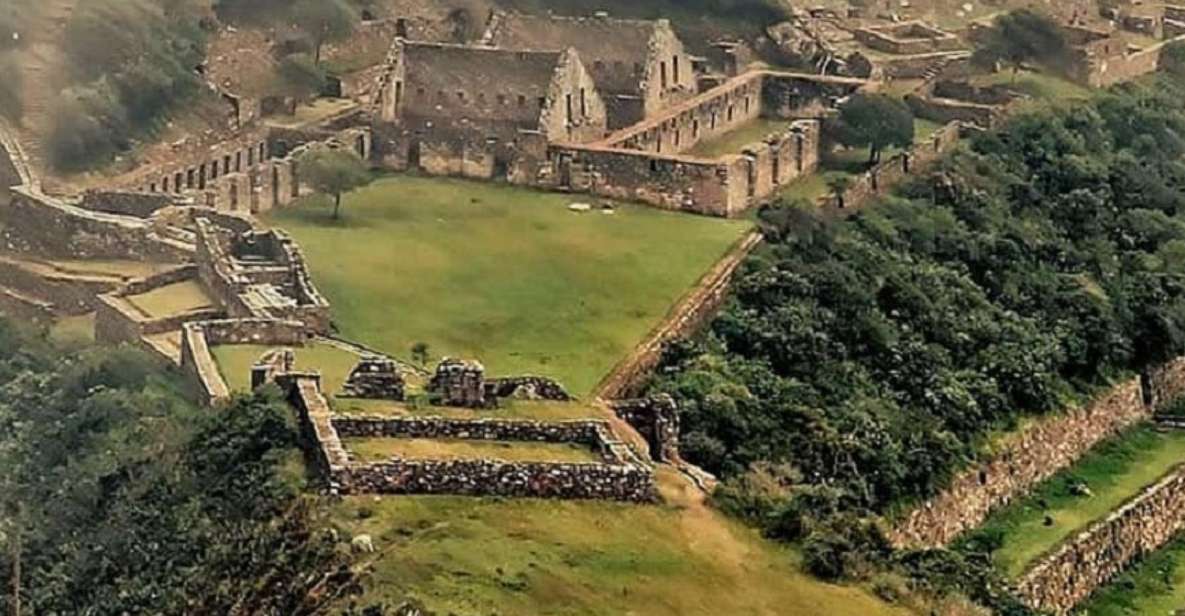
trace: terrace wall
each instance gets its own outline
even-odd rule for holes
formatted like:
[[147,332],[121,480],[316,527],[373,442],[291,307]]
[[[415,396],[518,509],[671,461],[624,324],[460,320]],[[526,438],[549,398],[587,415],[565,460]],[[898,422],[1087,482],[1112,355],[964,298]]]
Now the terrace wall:
[[1185,526],[1185,467],[1178,466],[1157,483],[1147,488],[1103,520],[1094,524],[1044,557],[1019,580],[1016,587],[1017,595],[1033,609],[1056,614],[1066,614],[1126,568],[1132,561],[1155,550],[1165,544]]
[[637,395],[661,358],[665,346],[674,340],[688,336],[701,329],[714,315],[727,297],[734,275],[746,258],[762,241],[762,235],[756,231],[747,235],[734,246],[727,255],[706,274],[692,291],[682,298],[658,327],[624,359],[616,365],[610,373],[597,387],[594,394],[598,399],[619,399]]
[[34,192],[24,187],[11,189],[9,205],[0,209],[0,239],[7,250],[62,258],[147,260],[171,262],[184,262],[193,256],[191,247],[158,236],[150,222],[136,218],[86,210],[59,199]]
[[942,492],[915,508],[887,532],[894,545],[930,548],[946,545],[963,533],[981,524],[992,511],[1025,494],[1038,484],[1074,462],[1095,445],[1134,424],[1149,419],[1156,407],[1185,394],[1185,359],[1176,359],[1142,377],[1130,379],[1112,388],[1088,404],[1038,421],[1005,439],[980,463],[957,474]]
[[215,345],[248,344],[264,346],[283,346],[302,347],[309,337],[301,322],[266,319],[233,319],[209,320],[185,323],[182,327],[181,360],[180,365],[182,372],[197,389],[201,404],[209,406],[228,399],[230,392],[210,349]]
[[884,160],[876,166],[854,179],[842,198],[832,195],[823,199],[822,206],[825,214],[834,216],[843,215],[858,210],[871,203],[876,197],[886,194],[909,175],[924,170],[958,145],[961,135],[961,125],[957,122],[952,122],[940,129],[926,142],[915,145],[907,151]]
[[1091,55],[1083,59],[1077,69],[1070,72],[1070,77],[1079,83],[1092,87],[1102,88],[1132,80],[1155,71],[1161,66],[1161,57],[1165,48],[1169,45],[1185,42],[1185,34],[1137,52],[1128,54],[1118,53],[1111,55]]

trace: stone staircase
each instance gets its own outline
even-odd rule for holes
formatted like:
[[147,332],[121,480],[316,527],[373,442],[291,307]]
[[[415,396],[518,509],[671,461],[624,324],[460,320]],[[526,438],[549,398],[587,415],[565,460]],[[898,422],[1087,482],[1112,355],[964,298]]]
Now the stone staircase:
[[923,73],[923,78],[926,83],[930,83],[939,77],[945,69],[955,62],[970,58],[970,53],[964,54],[954,54],[942,56],[934,61]]

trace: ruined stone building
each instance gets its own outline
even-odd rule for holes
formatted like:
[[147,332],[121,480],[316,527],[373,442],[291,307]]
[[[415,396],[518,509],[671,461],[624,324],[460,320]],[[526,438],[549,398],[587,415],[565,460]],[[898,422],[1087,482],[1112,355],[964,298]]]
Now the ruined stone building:
[[636,123],[696,94],[698,89],[691,58],[666,19],[651,21],[615,19],[603,14],[591,17],[568,17],[511,13],[494,13],[482,41],[500,48],[559,50],[571,47],[575,49],[592,75],[608,107],[609,127],[614,130]]
[[606,107],[589,72],[574,49],[558,51],[530,51],[397,40],[378,103],[378,118],[385,143],[385,161],[396,169],[417,168],[436,174],[456,174],[482,178],[523,176],[531,162],[544,157],[548,142],[585,142],[602,138],[606,132]]

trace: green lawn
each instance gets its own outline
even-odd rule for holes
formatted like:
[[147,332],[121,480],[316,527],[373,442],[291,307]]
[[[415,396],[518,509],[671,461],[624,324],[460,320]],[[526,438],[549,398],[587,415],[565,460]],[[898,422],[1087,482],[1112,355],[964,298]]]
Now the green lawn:
[[492,459],[519,462],[559,462],[582,463],[602,462],[601,458],[589,446],[580,444],[519,441],[512,442],[463,439],[378,438],[345,438],[342,443],[346,450],[365,462],[380,462],[395,457],[410,459],[454,459],[469,460]]
[[576,201],[600,202],[587,197],[544,193],[514,187],[452,179],[391,176],[345,198],[343,221],[332,221],[325,201],[315,198],[272,214],[268,222],[289,231],[302,245],[316,282],[332,303],[335,323],[345,337],[405,358],[414,342],[428,342],[432,356],[478,357],[492,376],[535,373],[559,379],[573,394],[584,395],[663,318],[673,304],[749,229],[751,223],[701,217],[618,203],[614,213],[568,211],[567,204]]
[[1022,72],[1014,77],[1011,71],[1003,71],[996,73],[976,76],[971,80],[976,85],[994,85],[1003,84],[1012,86],[1015,90],[1027,94],[1037,100],[1053,102],[1089,99],[1093,94],[1090,89],[1073,83],[1063,78],[1051,74],[1034,72]]
[[1185,606],[1185,537],[1180,536],[1167,546],[1148,556],[1095,594],[1090,601],[1080,608],[1080,613],[1089,616],[1134,616],[1157,615],[1170,616]]
[[[322,378],[323,389],[328,393],[334,393],[339,390],[350,372],[360,359],[356,354],[326,343],[316,343],[306,347],[294,349],[296,354],[296,369],[320,371]],[[247,391],[250,387],[250,375],[252,366],[272,347],[252,345],[221,345],[212,347],[211,351],[228,386],[233,391]]]
[[95,313],[91,312],[82,315],[61,317],[55,320],[49,329],[49,337],[55,342],[69,346],[80,346],[89,344],[94,342],[95,330]]
[[346,497],[336,507],[337,522],[349,535],[363,533],[371,535],[379,552],[361,604],[383,601],[394,606],[409,596],[421,601],[436,614],[523,616],[717,616],[725,613],[764,616],[882,616],[903,614],[859,589],[822,583],[799,571],[797,554],[762,540],[756,533],[712,511],[665,469],[661,475],[668,506],[640,505],[607,502],[419,496],[387,498]]
[[793,122],[789,120],[756,118],[728,132],[708,140],[702,141],[684,154],[707,158],[716,158],[729,154],[738,154],[744,146],[762,141],[767,136],[785,131]]
[[[994,561],[1001,571],[1012,577],[1021,574],[1033,560],[1094,521],[1104,517],[1144,487],[1153,483],[1173,467],[1185,460],[1185,431],[1160,432],[1149,426],[1140,426],[1099,446],[1074,465],[1045,482],[1027,497],[993,514],[977,534],[1002,533],[1003,543],[993,554]],[[1093,495],[1076,497],[1070,487],[1077,481],[1084,481]],[[1045,516],[1052,518],[1052,523],[1047,525]]]
[[157,288],[142,294],[126,296],[125,300],[150,318],[163,318],[197,310],[209,308],[214,305],[214,300],[210,297],[201,283],[196,280],[186,280]]

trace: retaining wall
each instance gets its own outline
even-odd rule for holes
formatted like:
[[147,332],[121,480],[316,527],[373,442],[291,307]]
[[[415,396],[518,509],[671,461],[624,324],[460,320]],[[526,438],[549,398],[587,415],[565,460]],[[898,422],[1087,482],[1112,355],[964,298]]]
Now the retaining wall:
[[887,532],[891,542],[900,547],[936,548],[946,545],[963,533],[980,525],[992,511],[1026,494],[1035,486],[1073,463],[1094,446],[1130,426],[1151,417],[1156,406],[1185,393],[1185,360],[1176,359],[1142,377],[1132,378],[1113,387],[1087,405],[1037,420],[1027,427],[1006,437],[978,464],[955,475],[942,492],[913,509]]
[[665,346],[672,341],[693,334],[712,318],[727,297],[733,277],[745,259],[763,240],[761,233],[752,232],[739,241],[700,281],[695,288],[678,303],[667,316],[630,355],[623,359],[597,387],[593,396],[604,399],[627,398],[637,394],[660,360]]
[[1103,520],[1095,523],[1038,561],[1017,583],[1016,592],[1023,602],[1037,611],[1066,614],[1125,569],[1134,560],[1155,550],[1165,544],[1185,526],[1185,467],[1179,465],[1157,483],[1145,489]]

